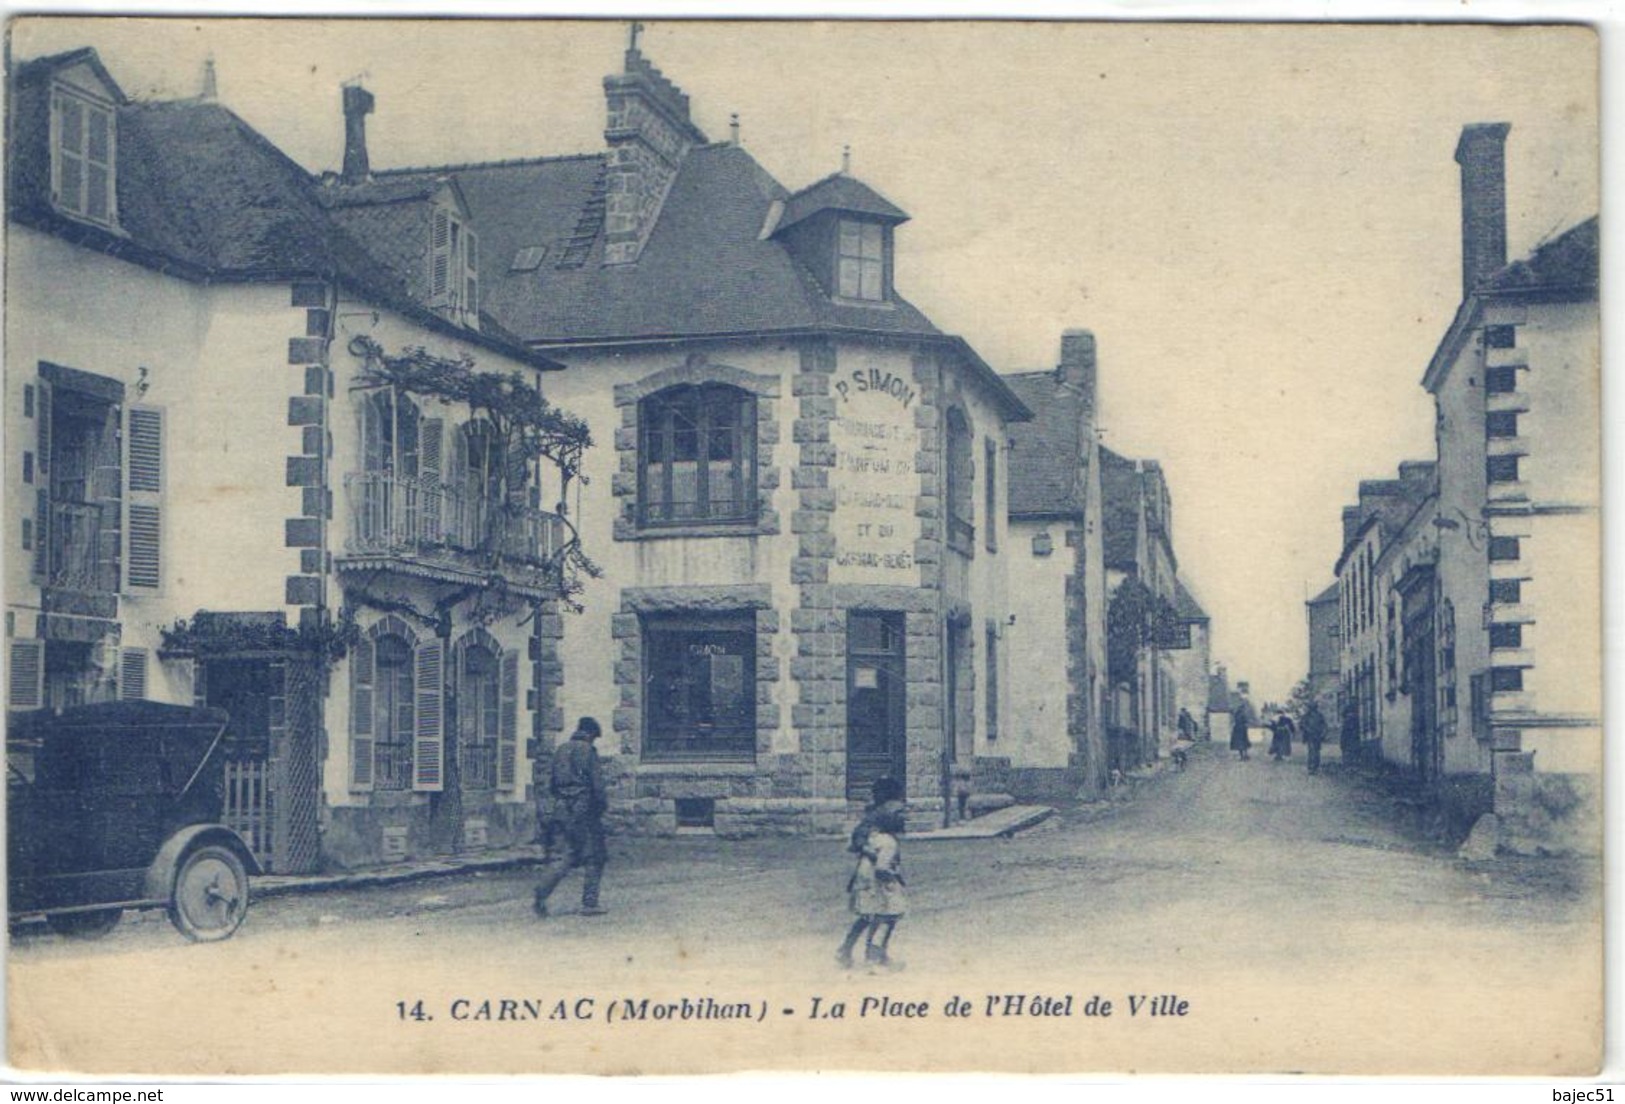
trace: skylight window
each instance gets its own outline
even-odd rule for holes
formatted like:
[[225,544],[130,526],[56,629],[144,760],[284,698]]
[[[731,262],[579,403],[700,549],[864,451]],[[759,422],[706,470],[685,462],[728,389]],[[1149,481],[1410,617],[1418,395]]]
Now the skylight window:
[[522,247],[516,252],[510,267],[510,272],[525,272],[537,270],[546,259],[549,251],[548,246],[544,245]]
[[838,255],[838,295],[844,298],[878,301],[884,300],[885,238],[884,229],[879,223],[842,219],[839,226]]

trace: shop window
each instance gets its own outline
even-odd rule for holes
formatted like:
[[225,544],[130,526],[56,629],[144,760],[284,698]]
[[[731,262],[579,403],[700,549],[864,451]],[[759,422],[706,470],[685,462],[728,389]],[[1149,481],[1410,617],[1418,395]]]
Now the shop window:
[[753,614],[744,612],[734,615],[649,617],[644,622],[645,668],[645,724],[642,755],[645,760],[698,759],[752,761],[755,754],[756,704],[756,635]]
[[644,526],[749,522],[756,516],[756,405],[754,396],[735,387],[717,384],[675,386],[647,398],[640,403],[640,508]]

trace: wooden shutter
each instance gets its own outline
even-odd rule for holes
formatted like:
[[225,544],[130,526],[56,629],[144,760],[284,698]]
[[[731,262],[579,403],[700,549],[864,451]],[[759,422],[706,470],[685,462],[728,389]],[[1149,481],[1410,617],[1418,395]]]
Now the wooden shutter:
[[443,541],[445,510],[442,473],[443,463],[444,421],[440,418],[422,418],[419,427],[419,480],[422,491],[423,535],[429,543],[438,543]]
[[443,707],[444,695],[444,644],[438,640],[420,642],[414,651],[415,673],[415,722],[413,768],[413,790],[440,792],[444,787],[443,767],[444,743]]
[[163,411],[155,407],[132,406],[128,413],[127,510],[128,524],[126,566],[127,587],[157,589],[162,583],[161,545],[162,538]]
[[10,642],[8,677],[8,708],[14,710],[29,710],[41,708],[44,704],[44,640],[30,638],[17,638]]
[[354,791],[370,791],[374,785],[374,757],[375,645],[371,639],[363,639],[352,648],[350,663],[351,689],[351,756],[350,789]]
[[146,648],[132,647],[122,647],[120,653],[118,697],[122,700],[143,700],[147,698],[148,660],[148,652]]
[[512,650],[505,652],[501,659],[500,708],[497,772],[497,784],[500,789],[512,790],[516,787],[517,774],[518,688],[519,654]]
[[443,301],[448,296],[451,259],[450,236],[450,218],[446,211],[436,209],[432,215],[432,229],[430,263],[430,297],[432,301]]
[[49,582],[51,535],[51,486],[52,412],[52,386],[42,379],[37,382],[36,408],[36,470],[39,483],[36,491],[33,574],[36,582],[44,586]]
[[473,318],[477,318],[479,308],[478,291],[478,239],[475,233],[465,227],[466,273],[466,290],[464,300],[464,307]]

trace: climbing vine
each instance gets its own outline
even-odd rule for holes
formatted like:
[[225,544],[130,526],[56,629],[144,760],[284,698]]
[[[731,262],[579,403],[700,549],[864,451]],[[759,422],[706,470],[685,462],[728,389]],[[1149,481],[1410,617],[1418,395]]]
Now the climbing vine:
[[[365,388],[389,387],[420,398],[464,406],[489,425],[501,462],[495,465],[498,507],[511,513],[521,512],[534,461],[546,460],[560,472],[559,516],[567,516],[569,486],[589,482],[581,470],[585,451],[594,444],[586,421],[551,404],[539,389],[517,372],[480,371],[471,356],[443,357],[412,346],[393,356],[364,334],[351,340],[350,351],[365,361],[359,380]],[[529,600],[513,592],[493,550],[489,570],[480,582],[463,590],[456,600],[475,599],[471,615],[483,624],[523,609]],[[601,577],[602,571],[584,552],[574,529],[554,562],[560,599],[566,607],[579,612],[583,579]],[[422,617],[437,620],[445,611],[437,610]]]

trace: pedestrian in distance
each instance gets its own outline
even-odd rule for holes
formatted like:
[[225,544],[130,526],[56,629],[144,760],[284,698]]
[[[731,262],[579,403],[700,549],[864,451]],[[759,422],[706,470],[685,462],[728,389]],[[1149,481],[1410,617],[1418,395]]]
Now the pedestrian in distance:
[[1311,703],[1306,711],[1302,721],[1301,732],[1307,751],[1307,770],[1310,775],[1318,774],[1320,767],[1322,747],[1325,740],[1327,726],[1325,719],[1318,707],[1318,703]]
[[844,967],[851,967],[858,938],[865,938],[865,960],[871,969],[886,970],[901,968],[889,958],[889,941],[906,908],[899,839],[904,830],[905,812],[900,786],[893,779],[885,778],[876,781],[871,806],[853,833],[849,847],[858,857],[847,887],[850,906],[855,918],[837,954],[837,962]]
[[1274,761],[1279,762],[1291,756],[1291,745],[1295,727],[1289,715],[1284,710],[1278,712],[1270,724],[1271,733],[1270,755]]
[[593,742],[602,734],[598,722],[592,717],[581,717],[571,738],[554,751],[548,772],[553,822],[550,830],[543,831],[550,845],[540,881],[534,892],[533,908],[538,917],[548,917],[548,899],[555,888],[576,866],[584,869],[581,915],[597,916],[605,913],[599,902],[600,883],[608,855],[602,818],[608,803],[599,755]]
[[1244,761],[1249,759],[1250,741],[1248,718],[1243,708],[1237,708],[1232,713],[1231,734],[1229,746],[1231,750],[1238,752],[1239,759]]
[[1189,742],[1195,742],[1197,735],[1197,723],[1187,708],[1182,707],[1179,713],[1177,724],[1180,739]]

